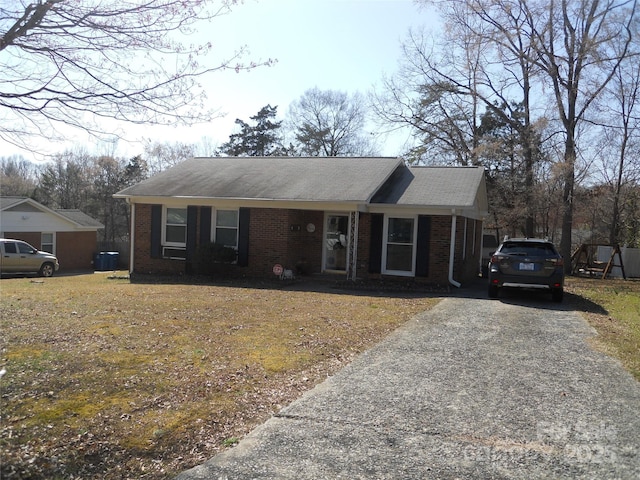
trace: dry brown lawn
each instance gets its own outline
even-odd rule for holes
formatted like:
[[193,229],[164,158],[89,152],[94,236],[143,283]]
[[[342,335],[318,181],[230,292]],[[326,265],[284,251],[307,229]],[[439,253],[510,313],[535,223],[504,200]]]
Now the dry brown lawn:
[[102,273],[42,279],[14,278],[0,280],[0,367],[7,370],[1,380],[0,477],[40,479],[112,479],[131,478],[164,479],[207,459],[239,439],[279,409],[347,363],[355,355],[375,343],[416,314],[434,305],[438,299],[417,295],[377,295],[373,293],[333,291],[300,291],[283,288],[172,284],[132,283],[125,278]]

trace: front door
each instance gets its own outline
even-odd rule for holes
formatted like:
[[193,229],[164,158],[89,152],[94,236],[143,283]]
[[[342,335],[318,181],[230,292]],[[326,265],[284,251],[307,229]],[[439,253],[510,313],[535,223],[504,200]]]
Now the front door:
[[346,272],[348,261],[349,221],[349,216],[342,214],[328,214],[326,217],[325,226],[324,249],[324,270],[328,270]]

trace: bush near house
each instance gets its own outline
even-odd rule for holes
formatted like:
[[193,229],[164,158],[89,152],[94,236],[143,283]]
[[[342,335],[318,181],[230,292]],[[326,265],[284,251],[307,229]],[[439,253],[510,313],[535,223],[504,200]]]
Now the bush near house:
[[224,273],[230,264],[237,260],[237,249],[214,243],[205,243],[197,247],[192,261],[195,273],[206,275],[214,275]]

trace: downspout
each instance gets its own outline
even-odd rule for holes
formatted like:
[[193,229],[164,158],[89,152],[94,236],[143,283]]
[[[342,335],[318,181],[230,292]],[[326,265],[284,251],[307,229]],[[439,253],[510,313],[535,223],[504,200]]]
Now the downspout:
[[457,215],[455,209],[452,212],[451,237],[450,246],[449,271],[448,278],[449,283],[455,287],[460,288],[461,284],[453,279],[454,266],[455,256],[455,241],[456,237]]
[[130,206],[131,214],[130,237],[130,241],[129,264],[129,275],[133,274],[134,262],[134,258],[135,226],[135,203],[131,203],[128,197],[126,200]]

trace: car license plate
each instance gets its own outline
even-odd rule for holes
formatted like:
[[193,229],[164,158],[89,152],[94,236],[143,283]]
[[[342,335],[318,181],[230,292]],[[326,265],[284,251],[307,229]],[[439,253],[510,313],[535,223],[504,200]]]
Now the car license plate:
[[535,264],[533,263],[520,263],[519,268],[519,270],[526,271],[534,271],[535,269]]

